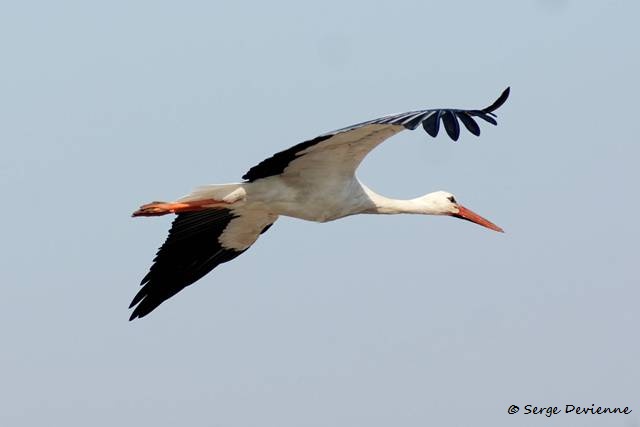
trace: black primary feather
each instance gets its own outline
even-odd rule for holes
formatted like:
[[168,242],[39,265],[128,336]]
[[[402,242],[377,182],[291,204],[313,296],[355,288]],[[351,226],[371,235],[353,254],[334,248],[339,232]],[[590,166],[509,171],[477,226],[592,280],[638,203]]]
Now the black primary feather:
[[475,110],[473,110],[468,112],[470,116],[473,116],[478,117],[494,125],[497,125],[497,121],[487,113],[483,111]]
[[489,106],[483,109],[482,111],[486,113],[491,113],[496,110],[504,104],[508,98],[510,93],[510,87],[507,87],[502,93],[496,101]]
[[481,131],[479,126],[467,112],[463,111],[459,111],[455,113],[467,130],[471,133],[476,136],[480,136]]
[[436,111],[425,119],[422,123],[424,130],[431,136],[435,138],[439,131],[440,119],[441,111]]
[[442,117],[443,123],[446,131],[449,136],[453,141],[457,141],[459,137],[460,133],[460,128],[455,114],[451,110],[443,111]]
[[429,113],[428,112],[424,112],[417,115],[413,118],[403,123],[404,127],[410,130],[414,130],[422,123],[425,118]]

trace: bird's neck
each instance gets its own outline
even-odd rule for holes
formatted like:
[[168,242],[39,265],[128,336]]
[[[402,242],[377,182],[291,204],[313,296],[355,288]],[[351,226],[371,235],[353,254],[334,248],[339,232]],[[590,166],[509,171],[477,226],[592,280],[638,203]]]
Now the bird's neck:
[[412,199],[395,199],[386,197],[376,193],[368,188],[364,188],[373,205],[371,209],[366,212],[368,213],[381,214],[411,214],[434,215],[440,215],[443,213],[434,206],[428,203],[424,196]]

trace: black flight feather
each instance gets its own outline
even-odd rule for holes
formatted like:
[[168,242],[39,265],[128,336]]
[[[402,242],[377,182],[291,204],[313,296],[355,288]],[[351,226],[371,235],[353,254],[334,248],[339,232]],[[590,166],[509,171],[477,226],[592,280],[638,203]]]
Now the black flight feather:
[[136,306],[129,320],[147,315],[165,301],[186,287],[197,281],[214,268],[220,264],[231,260],[244,252],[223,247],[218,239],[228,225],[235,217],[229,209],[218,209],[178,214],[173,222],[167,238],[165,242],[158,251],[152,266],[141,282],[142,287],[132,300],[129,308]]
[[440,119],[441,111],[436,111],[427,118],[427,119],[422,122],[422,126],[429,135],[433,137],[436,137],[439,131]]
[[481,131],[479,126],[471,116],[467,112],[463,111],[457,111],[456,114],[467,130],[475,136],[479,136]]
[[459,137],[460,133],[460,128],[456,116],[451,110],[445,110],[442,115],[442,120],[446,131],[449,136],[453,141],[457,141]]

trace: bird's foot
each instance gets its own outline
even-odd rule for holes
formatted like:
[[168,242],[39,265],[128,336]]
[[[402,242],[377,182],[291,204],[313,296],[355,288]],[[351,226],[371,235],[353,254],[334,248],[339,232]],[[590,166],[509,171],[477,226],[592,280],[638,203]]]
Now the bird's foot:
[[131,215],[134,217],[141,216],[158,216],[167,214],[171,212],[171,203],[156,201],[143,205]]
[[211,199],[202,200],[185,202],[162,202],[156,201],[143,205],[131,215],[134,217],[143,216],[159,216],[173,213],[177,213],[197,211],[206,209],[217,208],[228,205],[229,203]]

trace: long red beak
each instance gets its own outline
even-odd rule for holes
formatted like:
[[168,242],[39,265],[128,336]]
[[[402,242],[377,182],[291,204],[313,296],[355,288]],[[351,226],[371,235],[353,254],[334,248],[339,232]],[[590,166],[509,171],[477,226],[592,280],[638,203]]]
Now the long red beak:
[[500,232],[504,232],[503,229],[486,219],[479,215],[469,209],[465,208],[464,206],[458,205],[459,213],[455,214],[452,214],[452,216],[467,220],[475,223],[495,231]]

